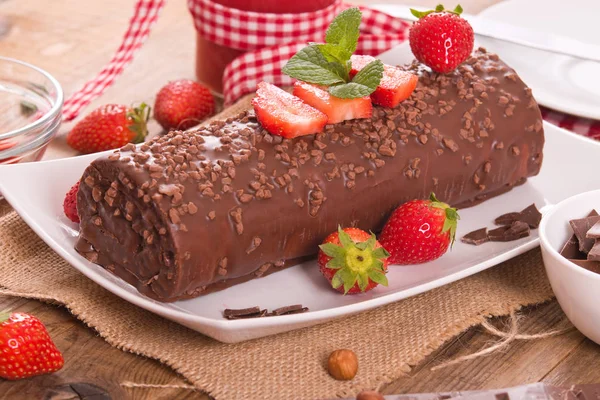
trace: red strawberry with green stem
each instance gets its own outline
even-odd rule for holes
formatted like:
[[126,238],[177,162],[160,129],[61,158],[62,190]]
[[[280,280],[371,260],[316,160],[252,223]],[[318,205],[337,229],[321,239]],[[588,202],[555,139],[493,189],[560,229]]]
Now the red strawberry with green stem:
[[339,227],[337,232],[331,233],[319,247],[318,263],[322,274],[331,284],[333,288],[344,294],[352,294],[369,291],[380,284],[384,286],[389,284],[386,276],[389,254],[376,239],[374,234],[370,234],[358,228],[343,228]]
[[55,372],[61,369],[64,364],[63,356],[52,341],[43,323],[34,316],[23,313],[0,313],[0,377],[9,380],[15,380]]
[[67,143],[74,149],[82,153],[93,153],[122,147],[129,143],[142,143],[147,135],[147,123],[151,109],[143,103],[138,107],[133,108],[122,105],[110,104],[102,106],[93,111],[75,125],[67,137]]
[[459,215],[456,209],[438,200],[432,192],[429,200],[412,200],[398,207],[390,216],[379,237],[381,244],[389,251],[391,255],[388,261],[393,264],[418,264],[434,260],[442,256],[454,242]]
[[447,73],[453,70],[470,56],[474,45],[474,33],[470,24],[459,15],[463,12],[462,8],[459,4],[453,11],[445,10],[444,6],[440,4],[433,10],[422,12],[411,9],[412,14],[420,19],[411,26],[409,34],[409,42],[413,53],[417,60],[425,64],[435,71],[441,73]]

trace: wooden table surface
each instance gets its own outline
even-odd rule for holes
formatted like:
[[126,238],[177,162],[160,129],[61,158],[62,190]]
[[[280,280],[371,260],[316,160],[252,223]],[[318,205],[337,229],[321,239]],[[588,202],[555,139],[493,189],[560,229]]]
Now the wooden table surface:
[[[109,59],[120,40],[131,12],[133,0],[0,0],[0,55],[21,59],[46,69],[61,82],[67,95],[96,73]],[[433,361],[447,360],[477,351],[497,340],[480,328],[473,328],[445,345],[406,376],[384,387],[383,393],[400,393],[499,388],[540,381],[561,385],[600,382],[600,347],[585,338],[577,331],[546,339],[513,342],[507,350],[432,373],[429,368]],[[58,373],[19,382],[0,382],[0,397],[6,399],[58,398],[63,399],[78,398],[68,385],[85,383],[94,385],[115,399],[208,399],[205,395],[195,391],[176,389],[123,388],[121,382],[130,382],[166,385],[186,385],[182,378],[156,361],[124,352],[112,347],[63,308],[14,297],[0,296],[0,308],[34,313],[44,321],[66,360],[65,368]],[[147,43],[117,83],[87,109],[112,101],[126,104],[141,101],[153,102],[153,94],[170,79],[194,78],[194,30],[184,0],[170,0]],[[548,304],[524,310],[523,331],[537,333],[564,324],[565,317],[555,301]],[[53,143],[45,158],[57,158],[73,154],[67,147],[61,134]],[[462,5],[468,13],[476,13],[499,0],[462,0]],[[437,0],[411,0],[406,3],[434,6]],[[351,3],[369,3],[365,0],[352,0]],[[67,124],[62,127],[63,134],[71,127]],[[378,0],[373,2],[396,2]]]

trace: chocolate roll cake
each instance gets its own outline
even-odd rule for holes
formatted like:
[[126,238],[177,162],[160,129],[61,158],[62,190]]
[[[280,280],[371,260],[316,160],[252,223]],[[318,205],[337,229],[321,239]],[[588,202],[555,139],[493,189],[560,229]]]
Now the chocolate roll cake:
[[374,107],[373,117],[326,126],[323,133],[291,139],[274,136],[262,129],[251,111],[191,132],[172,132],[138,147],[131,145],[93,162],[85,171],[77,198],[81,227],[78,251],[136,287],[141,293],[163,302],[193,297],[274,272],[317,253],[319,243],[340,224],[379,232],[392,209],[408,200],[428,197],[432,191],[443,201],[459,207],[467,207],[507,191],[540,171],[544,138],[540,110],[529,89],[514,72],[495,55],[480,49],[453,73],[439,75],[416,63],[402,68],[417,73],[420,82],[410,98],[395,108]]

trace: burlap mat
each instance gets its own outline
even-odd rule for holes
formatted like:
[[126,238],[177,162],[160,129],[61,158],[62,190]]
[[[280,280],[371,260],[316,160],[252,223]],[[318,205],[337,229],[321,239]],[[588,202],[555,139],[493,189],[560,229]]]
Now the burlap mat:
[[[481,273],[435,290],[375,310],[314,327],[234,345],[223,344],[129,304],[92,282],[69,265],[43,243],[13,211],[0,218],[0,286],[28,297],[55,301],[65,305],[76,317],[97,331],[107,342],[121,349],[156,359],[180,373],[199,389],[219,399],[308,399],[350,396],[364,388],[373,388],[409,372],[411,366],[417,364],[446,341],[489,316],[505,315],[523,306],[544,302],[553,296],[543,268],[540,253],[536,250]],[[328,375],[325,364],[328,353],[339,348],[352,348],[359,357],[359,373],[352,382],[337,382]],[[226,112],[230,116],[248,104],[243,103]]]

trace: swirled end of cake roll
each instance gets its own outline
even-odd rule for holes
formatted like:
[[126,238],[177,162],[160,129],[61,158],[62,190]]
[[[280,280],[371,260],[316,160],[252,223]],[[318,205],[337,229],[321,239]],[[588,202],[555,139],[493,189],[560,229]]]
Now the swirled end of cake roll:
[[419,82],[411,97],[394,108],[374,107],[372,118],[327,125],[323,133],[287,140],[264,131],[251,111],[189,132],[172,132],[140,146],[130,145],[108,156],[97,159],[86,169],[78,195],[78,211],[81,220],[79,252],[135,286],[143,294],[164,302],[197,296],[277,271],[315,254],[319,243],[339,225],[379,231],[393,208],[408,200],[427,197],[433,190],[442,201],[461,207],[472,205],[507,191],[539,172],[543,156],[544,135],[540,111],[531,91],[514,72],[495,55],[480,49],[453,73],[439,75],[416,63],[402,68],[418,74]]

